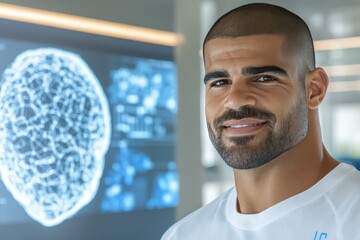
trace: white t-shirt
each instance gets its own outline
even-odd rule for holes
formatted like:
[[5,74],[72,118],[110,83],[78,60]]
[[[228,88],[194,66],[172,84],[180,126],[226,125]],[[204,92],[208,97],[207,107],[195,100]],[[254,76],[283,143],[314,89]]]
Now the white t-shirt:
[[162,240],[267,240],[360,240],[360,172],[353,167],[344,163],[340,164],[316,184],[307,190],[281,202],[257,214],[239,214],[236,209],[236,191],[234,187],[209,204],[195,211],[175,224],[163,235]]

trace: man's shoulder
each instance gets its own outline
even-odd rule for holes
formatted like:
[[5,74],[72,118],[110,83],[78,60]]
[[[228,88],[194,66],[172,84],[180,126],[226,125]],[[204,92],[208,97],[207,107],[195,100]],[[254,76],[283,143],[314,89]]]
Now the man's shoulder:
[[337,175],[340,179],[337,185],[333,187],[331,191],[327,195],[327,199],[339,224],[339,230],[343,236],[344,239],[352,239],[359,234],[354,226],[360,226],[360,173],[357,169],[352,166],[345,164],[341,164],[342,171],[342,175]]
[[[204,218],[205,220],[207,216],[211,216],[214,217],[214,212],[218,212],[216,211],[220,209],[218,208],[225,208],[226,201],[227,201],[232,191],[236,191],[235,190],[233,186],[232,188],[223,193],[215,199],[209,203],[201,207],[188,215],[175,224],[176,225],[180,226],[181,225],[189,224],[191,225],[194,221],[196,222],[199,218],[203,220]],[[225,211],[221,211],[222,214]]]
[[[334,186],[333,191],[336,192],[346,192],[350,194],[360,195],[360,171],[358,170],[354,167],[348,164],[344,163],[340,163],[339,168],[342,169],[337,172],[340,173],[336,176],[339,178],[338,184]],[[343,195],[338,197],[345,197],[348,195]]]
[[[213,201],[203,206],[196,210],[177,222],[169,228],[163,236],[162,240],[173,239],[178,239],[171,236],[174,235],[184,235],[181,233],[188,233],[194,231],[194,225],[198,228],[201,227],[198,225],[208,225],[210,222],[214,224],[217,220],[222,221],[224,218],[226,213],[224,209],[225,209],[226,201],[228,201],[230,194],[235,190],[233,186],[232,188],[223,193]],[[206,229],[205,227],[201,229]]]
[[352,206],[358,213],[360,210],[360,173],[357,169],[352,166],[347,164],[341,163],[340,166],[341,170],[337,176],[339,178],[338,183],[331,187],[329,192],[327,193],[328,199],[333,205],[334,209],[339,209],[339,213],[346,209],[350,209]]

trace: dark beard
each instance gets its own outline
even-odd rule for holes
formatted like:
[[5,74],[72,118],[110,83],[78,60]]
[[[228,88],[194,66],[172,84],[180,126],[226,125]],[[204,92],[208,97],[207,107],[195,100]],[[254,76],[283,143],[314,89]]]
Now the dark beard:
[[[214,126],[218,135],[218,136],[208,123],[209,136],[214,146],[227,165],[235,169],[250,169],[259,167],[269,162],[284,152],[286,152],[298,143],[303,140],[307,133],[308,123],[306,104],[299,102],[292,113],[287,116],[281,123],[280,129],[279,133],[272,130],[277,120],[274,114],[248,107],[245,107],[237,111],[233,110],[229,110],[222,116],[215,121]],[[222,125],[223,122],[230,119],[240,119],[242,118],[254,118],[266,120],[269,127],[264,140],[254,146],[250,146],[249,143],[256,137],[255,135],[229,138],[229,140],[235,145],[228,147],[223,143],[222,134],[223,130]],[[300,123],[302,126],[296,126],[296,131],[291,127],[295,123]]]

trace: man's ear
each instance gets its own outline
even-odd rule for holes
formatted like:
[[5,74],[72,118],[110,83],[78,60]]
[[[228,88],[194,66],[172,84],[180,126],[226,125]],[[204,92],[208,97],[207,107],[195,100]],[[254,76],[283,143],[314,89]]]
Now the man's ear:
[[315,109],[319,107],[320,104],[324,98],[329,84],[329,79],[327,74],[324,69],[320,68],[316,68],[308,73],[306,81],[308,83],[306,84],[307,88],[308,107],[311,109]]

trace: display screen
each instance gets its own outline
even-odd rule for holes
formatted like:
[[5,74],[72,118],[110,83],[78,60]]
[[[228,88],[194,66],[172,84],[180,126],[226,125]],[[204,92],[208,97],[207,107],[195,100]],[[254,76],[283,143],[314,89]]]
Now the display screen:
[[177,100],[177,84],[175,63],[170,60],[146,56],[116,53],[94,49],[77,48],[67,45],[55,44],[1,37],[0,42],[0,69],[1,73],[0,90],[0,225],[34,222],[45,228],[53,228],[73,219],[89,216],[102,216],[151,210],[174,208],[178,202],[178,177],[176,169],[175,155]]

